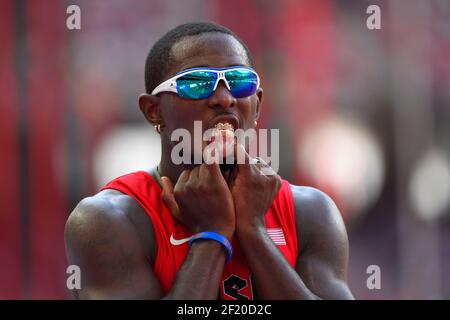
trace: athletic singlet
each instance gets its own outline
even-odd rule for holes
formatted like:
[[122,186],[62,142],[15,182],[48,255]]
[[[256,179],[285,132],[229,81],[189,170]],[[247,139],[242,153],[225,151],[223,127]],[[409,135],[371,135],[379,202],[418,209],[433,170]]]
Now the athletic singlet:
[[[138,202],[148,215],[152,222],[156,240],[157,250],[156,258],[153,262],[153,270],[161,285],[164,295],[170,291],[177,273],[184,261],[189,251],[188,242],[178,241],[192,236],[188,229],[175,220],[164,203],[162,196],[162,189],[152,176],[142,170],[119,177],[111,181],[103,189],[113,189],[132,197]],[[292,267],[295,269],[298,252],[298,247],[296,230],[294,206],[292,193],[289,182],[282,179],[282,185],[265,217],[267,233]],[[220,287],[220,298],[224,300],[240,300],[255,299],[251,279],[251,274],[244,255],[240,249],[235,237],[231,240],[233,248],[233,257],[225,266]]]

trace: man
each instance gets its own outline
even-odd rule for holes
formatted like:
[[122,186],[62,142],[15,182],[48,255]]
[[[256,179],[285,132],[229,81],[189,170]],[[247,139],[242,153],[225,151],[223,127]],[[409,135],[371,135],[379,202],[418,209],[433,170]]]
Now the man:
[[[80,202],[68,219],[65,234],[66,249],[69,262],[80,266],[83,276],[79,298],[98,299],[353,299],[346,282],[348,255],[348,241],[341,215],[332,200],[322,192],[312,188],[291,185],[277,175],[261,174],[268,166],[262,161],[253,161],[241,145],[233,144],[233,153],[244,152],[245,163],[221,166],[213,161],[197,165],[173,163],[171,157],[174,144],[170,136],[176,129],[183,128],[194,134],[194,121],[201,121],[203,130],[213,130],[213,140],[232,135],[233,130],[254,128],[259,115],[263,93],[259,85],[259,78],[252,68],[251,56],[245,44],[230,30],[212,23],[188,23],[171,30],[154,45],[146,60],[146,94],[140,96],[139,105],[146,119],[161,134],[162,156],[158,168],[122,176],[109,183],[101,192]],[[203,142],[201,151],[208,147],[208,142]]]

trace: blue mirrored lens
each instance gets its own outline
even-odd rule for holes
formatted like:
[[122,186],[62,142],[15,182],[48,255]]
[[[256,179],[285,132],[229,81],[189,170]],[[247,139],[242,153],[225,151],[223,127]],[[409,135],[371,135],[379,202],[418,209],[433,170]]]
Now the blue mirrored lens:
[[213,90],[217,77],[216,73],[205,71],[195,71],[181,77],[176,80],[177,84],[177,90],[180,97],[194,99],[203,99],[208,97],[212,94]]
[[225,77],[229,84],[232,95],[236,98],[241,98],[249,96],[255,93],[257,88],[258,82],[256,74],[248,70],[242,69],[229,71],[225,73]]

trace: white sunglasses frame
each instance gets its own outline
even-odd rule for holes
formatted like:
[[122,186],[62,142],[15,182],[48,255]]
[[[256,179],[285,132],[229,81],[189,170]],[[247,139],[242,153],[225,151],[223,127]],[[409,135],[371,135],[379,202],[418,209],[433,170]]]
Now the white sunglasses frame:
[[256,71],[251,68],[240,66],[232,66],[234,67],[222,68],[193,68],[185,70],[179,73],[173,77],[168,79],[160,84],[152,91],[151,95],[156,95],[162,92],[169,92],[178,93],[177,87],[176,80],[183,76],[192,72],[197,72],[202,71],[213,72],[218,75],[215,85],[212,91],[213,93],[217,89],[218,83],[223,80],[228,90],[231,91],[230,87],[226,78],[225,77],[225,73],[229,71],[240,70],[250,71],[256,75],[257,79],[257,88],[261,87],[260,86],[260,80],[259,76]]

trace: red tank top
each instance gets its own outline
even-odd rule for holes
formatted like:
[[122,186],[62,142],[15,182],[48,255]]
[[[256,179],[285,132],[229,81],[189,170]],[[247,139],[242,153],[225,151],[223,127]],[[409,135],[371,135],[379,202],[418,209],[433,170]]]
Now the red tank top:
[[[162,198],[162,190],[158,183],[147,172],[139,171],[119,177],[111,181],[103,189],[114,189],[132,197],[141,205],[151,220],[154,229],[157,246],[157,254],[153,266],[153,270],[160,283],[165,295],[170,291],[177,273],[184,261],[189,250],[188,242],[178,241],[192,236],[189,230],[175,220],[166,206]],[[265,217],[266,227],[268,233],[274,243],[292,267],[295,268],[298,254],[298,247],[296,231],[295,216],[292,192],[288,181],[283,180],[282,185]],[[244,255],[240,249],[234,237],[231,241],[233,248],[233,257],[225,266],[220,287],[220,298],[226,300],[240,300],[255,299],[251,279],[251,274]]]

